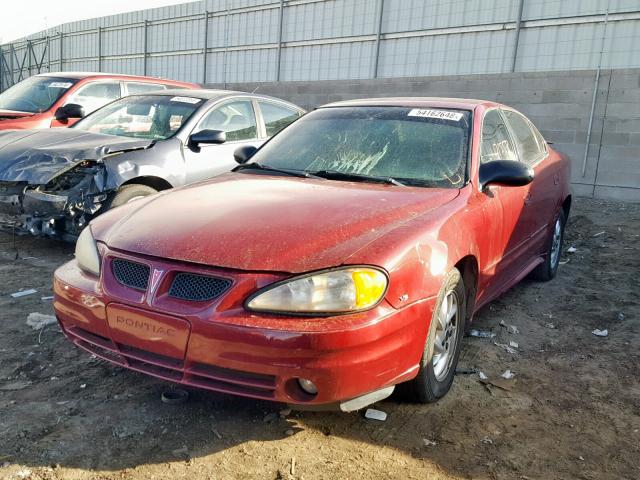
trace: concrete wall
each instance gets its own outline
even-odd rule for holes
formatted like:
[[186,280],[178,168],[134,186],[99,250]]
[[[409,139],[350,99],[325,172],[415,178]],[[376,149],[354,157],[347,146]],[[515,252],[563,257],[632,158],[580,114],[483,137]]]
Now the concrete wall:
[[[254,83],[226,84],[227,88],[264,93],[289,100],[308,109],[330,102],[355,98],[394,96],[441,96],[475,98],[495,100],[519,109],[535,123],[548,141],[554,142],[554,147],[568,155],[572,162],[572,181],[575,194],[635,201],[640,201],[640,69],[623,69],[619,70],[603,70],[599,79],[589,152],[583,176],[583,161],[596,72],[590,71],[513,73],[509,74],[452,76],[304,82]],[[207,86],[222,88],[226,85],[212,84]]]

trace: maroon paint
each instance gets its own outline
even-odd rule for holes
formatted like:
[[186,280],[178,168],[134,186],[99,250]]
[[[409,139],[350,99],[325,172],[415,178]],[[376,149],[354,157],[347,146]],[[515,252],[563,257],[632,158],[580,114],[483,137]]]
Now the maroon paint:
[[[557,213],[569,195],[569,167],[567,159],[549,147],[547,157],[535,166],[536,180],[525,187],[491,187],[483,192],[478,189],[480,130],[485,110],[500,106],[489,102],[429,101],[428,107],[471,109],[474,114],[469,184],[459,190],[422,188],[231,173],[207,182],[140,200],[101,215],[91,224],[103,258],[101,281],[79,270],[74,260],[59,268],[54,276],[55,310],[66,335],[77,345],[118,364],[169,380],[222,392],[294,403],[323,404],[351,398],[416,376],[435,300],[446,272],[466,258],[478,267],[477,283],[466,287],[476,292],[473,312],[506,290],[543,261],[543,252]],[[248,312],[242,304],[256,289],[302,272],[350,264],[367,264],[383,267],[391,278],[385,298],[376,308],[365,312],[325,318],[306,318]],[[177,271],[223,276],[234,283],[228,292],[213,302],[189,302],[168,297],[169,284]],[[115,256],[149,264],[152,273],[151,290],[143,293],[121,286],[112,275],[110,263]],[[309,378],[319,387],[315,398],[303,393],[294,379]],[[406,105],[426,106],[417,101]],[[118,314],[127,319],[118,323]]]

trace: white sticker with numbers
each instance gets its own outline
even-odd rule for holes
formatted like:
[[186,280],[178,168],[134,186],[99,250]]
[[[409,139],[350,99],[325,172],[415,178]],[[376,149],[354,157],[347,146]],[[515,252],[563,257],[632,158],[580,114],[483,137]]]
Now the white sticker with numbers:
[[53,82],[49,84],[48,83],[48,88],[57,88],[66,89],[71,87],[72,85],[72,83],[68,82]]
[[460,121],[464,115],[458,112],[442,110],[430,109],[412,109],[407,116],[441,119],[455,121]]
[[201,101],[202,100],[198,98],[188,97],[177,96],[171,98],[170,101],[175,102],[180,102],[184,103],[195,104]]

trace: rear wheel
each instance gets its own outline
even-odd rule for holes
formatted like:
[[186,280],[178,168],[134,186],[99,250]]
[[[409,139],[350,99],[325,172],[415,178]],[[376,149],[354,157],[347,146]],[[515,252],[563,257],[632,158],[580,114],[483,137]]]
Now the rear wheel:
[[140,184],[127,184],[119,188],[105,203],[103,207],[104,211],[108,210],[156,193],[158,192],[154,188]]
[[556,276],[559,264],[564,236],[564,231],[566,220],[564,210],[561,209],[554,222],[553,229],[547,242],[547,246],[544,258],[544,262],[534,269],[531,273],[531,278],[541,281],[548,281],[552,279]]
[[448,273],[437,298],[417,377],[401,386],[408,400],[423,403],[429,403],[434,402],[443,397],[449,390],[452,384],[459,356],[464,329],[466,305],[464,284],[460,272],[455,268]]

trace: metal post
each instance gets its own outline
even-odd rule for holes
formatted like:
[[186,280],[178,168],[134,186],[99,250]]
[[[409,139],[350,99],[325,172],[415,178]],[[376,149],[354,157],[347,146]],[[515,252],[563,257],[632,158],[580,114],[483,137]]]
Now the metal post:
[[378,21],[377,31],[376,35],[375,52],[374,57],[373,74],[373,78],[378,78],[379,61],[380,47],[382,31],[382,27],[384,8],[384,0],[379,0]]
[[98,28],[97,35],[98,67],[98,71],[102,73],[102,28],[100,25]]
[[48,34],[46,38],[47,59],[47,67],[49,73],[51,70],[51,62],[50,43],[50,37]]
[[60,32],[60,57],[59,61],[60,67],[60,71],[63,71],[63,34],[64,33]]
[[513,52],[512,59],[511,72],[515,72],[519,43],[519,38],[521,29],[522,21],[522,17],[524,4],[524,0],[520,0],[519,3],[518,12],[515,29],[515,35]]
[[4,81],[4,74],[3,70],[4,58],[4,52],[1,46],[0,47],[0,92],[4,91],[3,85]]
[[32,54],[33,52],[32,45],[30,41],[31,40],[27,40],[26,50],[25,51],[25,55],[27,55],[28,59],[28,76],[32,76]]
[[143,75],[146,76],[147,74],[147,66],[148,44],[148,20],[145,19],[144,24],[144,42],[143,63]]
[[279,26],[277,54],[276,71],[276,82],[280,82],[281,72],[281,65],[282,49],[283,27],[284,4],[284,0],[280,0],[279,13]]
[[227,89],[227,64],[228,60],[227,60],[229,44],[229,25],[230,12],[229,1],[227,0],[225,6],[226,4],[225,27],[225,46],[223,56],[223,79],[224,89]]
[[601,72],[602,62],[607,30],[609,11],[609,5],[608,3],[605,18],[601,46],[595,80],[594,81],[593,93],[589,120],[582,169],[582,177],[586,176],[587,163],[589,150],[590,141],[592,133],[593,121],[595,112],[598,89]]
[[203,62],[203,86],[205,86],[207,82],[207,69],[208,35],[209,13],[208,11],[205,11],[204,22],[204,29]]
[[10,77],[11,85],[9,86],[13,86],[14,82],[14,71],[15,67],[14,62],[14,46],[12,42],[10,45]]

